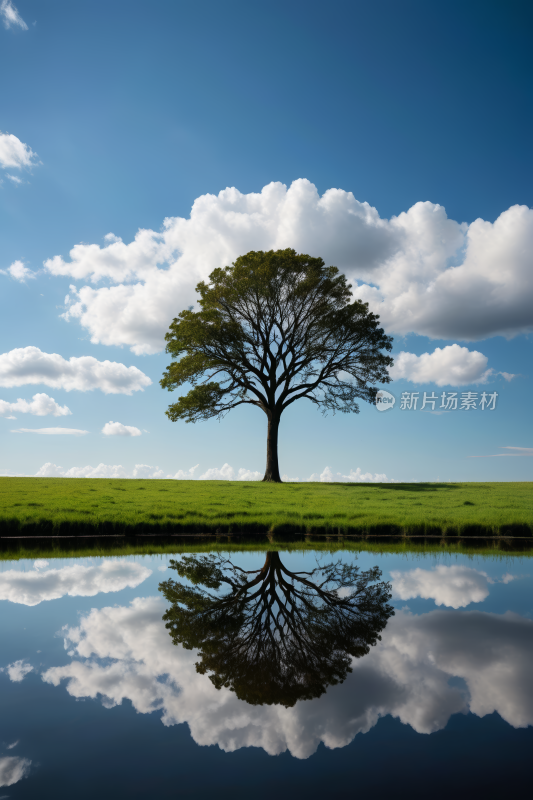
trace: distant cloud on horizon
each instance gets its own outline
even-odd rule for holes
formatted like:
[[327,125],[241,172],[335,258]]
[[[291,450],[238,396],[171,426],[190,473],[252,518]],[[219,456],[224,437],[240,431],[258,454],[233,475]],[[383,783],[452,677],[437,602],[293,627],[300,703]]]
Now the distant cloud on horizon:
[[492,454],[486,455],[467,456],[470,458],[483,458],[506,457],[529,457],[533,456],[533,447],[521,447],[507,446],[500,449],[514,450],[520,452]]
[[88,434],[89,431],[80,429],[57,427],[47,427],[45,428],[37,428],[33,429],[25,428],[15,429],[10,432],[17,433],[29,433],[45,435],[67,435],[82,436]]
[[[224,463],[221,468],[215,467],[209,468],[201,474],[195,475],[200,465],[196,465],[187,470],[179,470],[175,473],[168,473],[156,466],[136,464],[133,470],[128,471],[121,465],[107,465],[102,463],[97,466],[73,467],[67,470],[51,462],[46,462],[33,477],[76,477],[99,478],[192,480],[262,481],[264,472],[242,468],[236,470],[228,463]],[[398,483],[399,481],[387,478],[385,473],[379,474],[365,473],[359,468],[352,470],[347,474],[332,471],[327,465],[321,473],[313,473],[305,482],[379,483]],[[303,482],[297,477],[291,477],[283,475],[283,482]]]

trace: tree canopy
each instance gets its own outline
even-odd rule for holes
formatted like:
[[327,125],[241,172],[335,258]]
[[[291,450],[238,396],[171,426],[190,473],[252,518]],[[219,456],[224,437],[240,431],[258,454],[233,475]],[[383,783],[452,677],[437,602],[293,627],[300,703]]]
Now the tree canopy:
[[329,685],[343,682],[350,671],[352,658],[363,657],[380,638],[380,634],[394,610],[387,602],[390,598],[390,583],[378,582],[381,574],[377,567],[360,573],[358,567],[336,562],[320,566],[309,572],[293,572],[283,565],[278,552],[268,552],[263,567],[246,572],[221,554],[183,556],[170,565],[187,584],[171,579],[160,584],[160,589],[171,605],[163,617],[174,644],[198,651],[197,672],[208,675],[216,688],[228,687],[249,704],[280,704],[289,707],[297,701],[319,697]]
[[280,481],[278,461],[278,429],[282,412],[297,400],[308,399],[324,412],[359,412],[359,399],[374,403],[378,384],[388,383],[392,358],[382,352],[392,350],[392,340],[379,326],[379,317],[370,312],[367,303],[352,299],[351,286],[335,266],[326,267],[323,259],[288,250],[250,252],[238,258],[233,265],[213,270],[209,283],[198,283],[199,311],[184,310],[174,319],[166,336],[167,352],[177,359],[169,365],[161,381],[162,387],[172,391],[186,384],[193,387],[166,410],[170,419],[194,422],[223,416],[236,407],[247,404],[259,407],[268,418],[266,481]]

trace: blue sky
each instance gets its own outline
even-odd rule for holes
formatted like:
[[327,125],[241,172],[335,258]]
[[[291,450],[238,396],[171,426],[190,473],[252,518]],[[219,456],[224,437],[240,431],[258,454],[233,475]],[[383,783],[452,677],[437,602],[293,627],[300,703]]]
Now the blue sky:
[[[207,476],[249,476],[264,470],[266,423],[258,409],[238,409],[219,423],[169,423],[163,412],[172,399],[157,383],[170,359],[162,351],[164,333],[173,316],[194,301],[194,285],[212,270],[248,250],[292,246],[340,267],[395,338],[394,408],[382,413],[367,405],[358,415],[326,417],[302,402],[287,412],[281,426],[281,471],[292,478],[386,476],[388,480],[533,480],[531,333],[533,327],[531,101],[531,5],[523,2],[345,2],[113,2],[0,0],[0,435],[0,474],[182,475]],[[477,409],[440,410],[441,392],[477,393]],[[419,392],[418,409],[400,409],[403,392]],[[498,394],[496,409],[479,409],[481,393]],[[420,410],[424,394],[438,394],[435,413]],[[87,431],[81,434],[31,432],[42,428]]]

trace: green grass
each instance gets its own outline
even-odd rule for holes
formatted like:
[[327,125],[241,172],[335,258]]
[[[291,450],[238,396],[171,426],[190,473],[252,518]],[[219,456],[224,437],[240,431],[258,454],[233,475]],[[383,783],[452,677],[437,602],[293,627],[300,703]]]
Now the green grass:
[[312,534],[351,535],[524,536],[533,536],[533,483],[397,484],[269,484],[246,482],[25,478],[0,478],[0,536],[122,535],[195,533],[242,534]]

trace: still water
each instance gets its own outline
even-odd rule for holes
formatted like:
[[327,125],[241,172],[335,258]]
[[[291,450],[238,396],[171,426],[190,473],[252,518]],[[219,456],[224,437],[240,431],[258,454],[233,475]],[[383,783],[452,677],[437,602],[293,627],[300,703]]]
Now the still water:
[[377,796],[446,797],[451,793],[497,796],[528,786],[533,738],[533,562],[530,555],[497,557],[436,554],[414,555],[338,552],[262,552],[0,561],[0,798],[144,798],[352,796],[359,791]]

